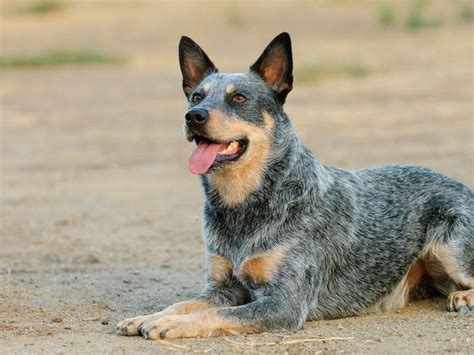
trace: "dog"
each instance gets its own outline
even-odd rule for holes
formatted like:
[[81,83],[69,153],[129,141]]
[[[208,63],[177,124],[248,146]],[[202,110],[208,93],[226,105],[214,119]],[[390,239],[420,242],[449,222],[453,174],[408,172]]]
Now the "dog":
[[183,78],[182,87],[190,104],[184,121],[186,139],[196,145],[188,161],[189,171],[200,176],[205,194],[203,231],[208,263],[204,290],[196,299],[175,304],[158,313],[124,320],[117,325],[118,335],[141,335],[148,339],[200,337],[255,333],[280,329],[299,330],[307,320],[331,319],[402,308],[411,298],[440,294],[448,297],[448,310],[463,314],[474,310],[474,194],[468,187],[445,176],[422,167],[408,166],[390,166],[349,171],[322,165],[300,141],[282,105],[293,85],[291,40],[288,33],[282,33],[273,39],[247,73],[230,74],[220,73],[204,51],[190,38],[183,36],[179,44],[179,61]]

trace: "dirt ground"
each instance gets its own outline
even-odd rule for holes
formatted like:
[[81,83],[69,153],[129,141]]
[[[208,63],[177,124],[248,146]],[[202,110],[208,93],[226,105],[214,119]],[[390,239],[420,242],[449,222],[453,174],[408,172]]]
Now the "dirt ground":
[[191,148],[180,132],[186,103],[181,91],[176,46],[182,33],[197,39],[222,71],[245,71],[272,37],[285,29],[293,38],[295,68],[321,63],[331,63],[335,66],[361,62],[367,69],[367,75],[359,78],[335,70],[319,79],[296,84],[285,106],[302,138],[323,163],[349,169],[395,163],[422,165],[446,174],[473,188],[473,24],[459,20],[458,11],[463,1],[429,1],[427,16],[441,17],[443,24],[437,27],[411,30],[403,23],[411,3],[396,0],[396,23],[385,27],[377,23],[377,2],[340,0],[266,3],[184,2],[178,7],[171,2],[145,1],[75,1],[56,13],[16,16],[1,14],[1,55],[24,55],[59,48],[91,48],[123,55],[129,59],[124,65],[70,66],[0,70],[1,128],[0,353],[129,353],[188,351],[226,353],[288,352],[293,353],[405,353],[474,352],[474,316],[459,318],[445,311],[445,300],[429,300],[411,304],[400,311],[345,319],[307,323],[304,330],[294,333],[273,333],[252,336],[151,342],[138,337],[131,338],[114,336],[116,322],[126,317],[153,312],[177,301],[193,298],[203,285],[204,250],[200,234],[202,194],[198,179],[187,172],[186,161]]

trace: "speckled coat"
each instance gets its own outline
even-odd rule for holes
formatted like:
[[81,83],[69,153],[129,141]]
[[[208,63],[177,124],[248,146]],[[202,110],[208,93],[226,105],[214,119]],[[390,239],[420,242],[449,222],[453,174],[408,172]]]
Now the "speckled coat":
[[[205,194],[203,232],[207,250],[208,264],[205,288],[196,300],[182,303],[154,315],[135,318],[119,325],[119,332],[128,335],[141,334],[148,338],[207,336],[237,333],[250,333],[282,328],[294,330],[302,327],[305,321],[352,316],[368,312],[400,308],[413,296],[424,296],[439,293],[449,297],[448,308],[460,312],[474,310],[474,193],[467,187],[443,175],[424,168],[411,166],[390,166],[349,171],[322,165],[300,141],[282,106],[293,84],[290,36],[284,33],[274,39],[246,74],[221,74],[198,45],[185,36],[180,43],[180,62],[183,75],[183,88],[190,103],[190,110],[198,108],[210,113],[208,121],[201,128],[184,127],[189,141],[199,134],[216,141],[245,138],[246,150],[237,161],[217,163],[201,178]],[[235,94],[244,97],[244,102],[234,102]]]

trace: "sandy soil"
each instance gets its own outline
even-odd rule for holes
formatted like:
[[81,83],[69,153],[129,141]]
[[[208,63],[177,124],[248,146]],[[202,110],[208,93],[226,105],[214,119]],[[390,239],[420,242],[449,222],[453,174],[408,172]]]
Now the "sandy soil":
[[325,164],[351,168],[397,163],[428,166],[474,187],[473,158],[472,24],[460,22],[456,14],[462,2],[430,1],[429,14],[443,18],[443,26],[413,32],[400,23],[408,4],[397,2],[398,24],[384,29],[376,22],[376,2],[320,2],[244,4],[189,2],[179,8],[168,2],[76,2],[61,12],[40,16],[1,16],[2,55],[35,53],[54,48],[92,48],[122,54],[130,58],[126,65],[10,70],[2,70],[0,90],[2,127],[1,138],[0,333],[0,352],[92,353],[177,351],[244,352],[330,352],[387,353],[474,352],[473,317],[458,318],[445,311],[445,300],[429,300],[412,304],[397,312],[309,323],[298,333],[274,333],[253,336],[154,342],[114,335],[115,323],[125,317],[153,312],[179,300],[191,298],[202,288],[204,256],[200,231],[202,195],[198,180],[187,172],[186,159],[191,148],[180,131],[186,104],[180,86],[176,49],[180,34],[188,34],[202,44],[219,68],[225,71],[244,71],[273,36],[285,29],[293,35],[295,67],[315,63],[362,63],[370,69],[368,77],[358,79],[337,74],[304,85],[297,82],[286,108],[303,140]]

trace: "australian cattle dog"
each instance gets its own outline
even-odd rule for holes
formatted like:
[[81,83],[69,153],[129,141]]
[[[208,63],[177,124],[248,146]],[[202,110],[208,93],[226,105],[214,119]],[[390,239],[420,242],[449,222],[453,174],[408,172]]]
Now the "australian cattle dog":
[[443,175],[421,167],[409,166],[390,166],[350,171],[321,165],[300,141],[283,106],[293,84],[291,39],[286,32],[273,39],[247,73],[220,73],[205,52],[190,38],[182,36],[179,46],[179,61],[183,78],[182,86],[190,107],[183,119],[186,139],[196,145],[188,161],[189,170],[200,177],[205,194],[203,227],[208,265],[204,290],[196,299],[175,304],[157,313],[124,320],[117,325],[117,332],[122,335],[141,335],[148,339],[198,337],[253,333],[279,329],[298,330],[307,321],[353,316],[370,312],[393,310],[404,306],[411,297],[438,294],[448,297],[447,308],[460,314],[474,311],[474,194],[469,188]]

